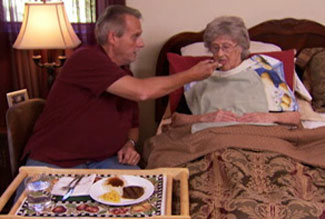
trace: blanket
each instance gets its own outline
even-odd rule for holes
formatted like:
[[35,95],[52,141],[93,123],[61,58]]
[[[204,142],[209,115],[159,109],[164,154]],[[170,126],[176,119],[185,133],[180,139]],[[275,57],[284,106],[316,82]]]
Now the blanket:
[[314,129],[291,128],[283,126],[265,127],[244,125],[240,126],[209,128],[193,134],[190,133],[190,126],[179,127],[151,138],[145,143],[143,158],[147,161],[147,168],[168,167],[187,167],[190,171],[189,185],[190,203],[190,211],[192,218],[293,218],[318,218],[323,212],[325,208],[325,127]]

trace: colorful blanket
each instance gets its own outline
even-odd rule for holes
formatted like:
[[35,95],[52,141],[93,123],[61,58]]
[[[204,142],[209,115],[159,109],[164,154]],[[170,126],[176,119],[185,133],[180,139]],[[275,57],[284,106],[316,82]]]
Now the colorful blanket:
[[144,149],[144,157],[147,162],[147,168],[166,167],[176,166],[189,168],[190,172],[189,186],[190,190],[190,209],[192,218],[293,218],[318,218],[325,209],[325,127],[310,130],[297,128],[293,129],[281,126],[271,127],[248,126],[241,126],[209,128],[191,135],[189,126],[177,128],[153,137],[146,142]]

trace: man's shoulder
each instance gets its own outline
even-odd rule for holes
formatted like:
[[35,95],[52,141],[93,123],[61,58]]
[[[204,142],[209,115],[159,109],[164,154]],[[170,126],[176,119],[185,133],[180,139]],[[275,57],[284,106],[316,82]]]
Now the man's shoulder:
[[86,46],[82,46],[78,48],[73,52],[72,56],[80,55],[93,54],[103,54],[103,53],[98,45],[84,45]]
[[69,62],[69,59],[71,63],[75,63],[76,62],[80,64],[82,64],[82,62],[92,63],[103,62],[109,62],[110,59],[108,59],[106,54],[101,47],[97,45],[98,46],[83,46],[75,50],[71,55],[68,60]]

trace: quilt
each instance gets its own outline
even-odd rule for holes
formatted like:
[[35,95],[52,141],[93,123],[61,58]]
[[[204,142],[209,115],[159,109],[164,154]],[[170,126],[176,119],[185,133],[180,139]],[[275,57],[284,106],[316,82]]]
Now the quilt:
[[319,218],[325,208],[325,128],[307,129],[282,126],[275,126],[265,127],[249,125],[209,128],[192,134],[190,125],[172,129],[149,139],[145,144],[143,156],[147,163],[147,168],[168,167],[187,167],[190,172],[189,184],[190,204],[190,212],[193,219],[206,218],[275,218],[279,219],[290,218]]

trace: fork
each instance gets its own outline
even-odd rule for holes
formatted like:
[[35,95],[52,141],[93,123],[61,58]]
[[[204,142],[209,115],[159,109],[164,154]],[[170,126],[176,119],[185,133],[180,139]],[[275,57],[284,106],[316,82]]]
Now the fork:
[[[69,183],[71,185],[67,186],[67,188],[68,190],[66,194],[63,196],[62,201],[64,201],[70,197],[73,192],[75,188],[84,176],[82,175],[77,177]],[[74,181],[75,183],[72,182]]]
[[61,187],[62,190],[67,190],[71,187],[72,183],[79,179],[79,178],[82,176],[78,175],[72,179],[67,185]]

